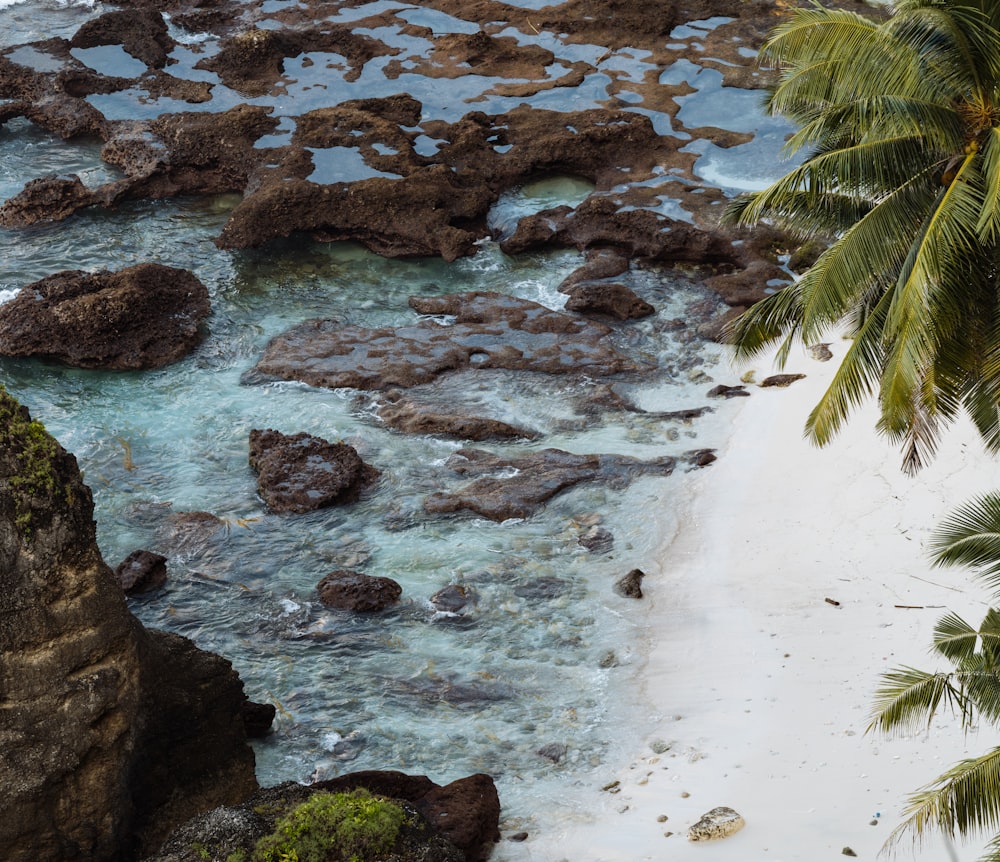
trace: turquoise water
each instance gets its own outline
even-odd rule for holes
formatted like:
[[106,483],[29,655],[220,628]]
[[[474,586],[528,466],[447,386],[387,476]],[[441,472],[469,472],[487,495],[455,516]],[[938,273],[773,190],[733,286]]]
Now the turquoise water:
[[[24,285],[61,269],[118,269],[145,260],[191,269],[208,287],[213,306],[201,347],[176,365],[146,373],[102,373],[31,360],[0,359],[0,380],[77,458],[94,493],[100,546],[112,567],[137,547],[166,553],[170,580],[163,592],[131,602],[143,623],[176,631],[232,660],[253,699],[273,702],[280,708],[272,737],[255,744],[260,782],[302,781],[365,768],[399,768],[444,782],[478,770],[496,777],[507,823],[534,829],[541,799],[556,808],[635,732],[625,720],[628,684],[642,659],[636,644],[641,605],[614,595],[612,583],[631,568],[645,567],[675,526],[686,475],[643,479],[624,489],[589,484],[564,493],[531,519],[496,524],[471,516],[429,517],[421,507],[425,495],[464,484],[443,466],[458,442],[394,433],[376,419],[371,394],[286,383],[242,384],[270,338],[303,320],[322,316],[368,327],[413,323],[408,296],[491,289],[562,308],[558,284],[583,261],[572,249],[509,258],[486,239],[475,256],[454,262],[385,260],[357,246],[291,239],[254,251],[221,251],[213,244],[238,196],[131,203],[113,212],[85,211],[62,223],[0,233],[0,303]],[[538,430],[539,440],[486,447],[513,454],[554,446],[579,453],[614,452],[650,459],[725,442],[727,403],[694,423],[629,413],[582,415],[575,405],[594,391],[594,380],[476,371],[425,387],[421,396]],[[651,412],[702,406],[713,379],[734,382],[718,348],[692,337],[692,327],[719,306],[712,296],[681,274],[636,268],[628,283],[659,310],[654,318],[619,326],[613,337],[619,348],[659,369],[641,382],[624,382],[618,389]],[[247,462],[249,431],[259,427],[349,441],[383,476],[375,492],[358,504],[305,515],[272,515],[264,508]],[[0,127],[0,200],[45,173],[77,173],[90,187],[119,176],[99,160],[100,141],[61,142],[23,120]],[[346,567],[395,578],[403,587],[403,603],[385,614],[363,617],[324,608],[314,587],[327,571]],[[53,3],[36,5],[0,4],[0,31],[24,41],[50,34],[67,35],[101,7]],[[524,214],[586,198],[593,187],[575,178],[551,177],[505,195],[489,221],[504,233]],[[461,101],[494,80],[422,82],[440,100],[442,116],[493,108]],[[542,92],[536,104],[575,110],[605,96],[609,77],[595,73],[576,93]],[[475,599],[460,616],[438,613],[429,598],[447,584],[463,585]],[[611,553],[591,555],[577,540],[595,522],[615,535]],[[447,29],[448,15],[409,7],[401,19]],[[149,113],[126,92],[107,97],[115,112]],[[535,753],[549,742],[567,746],[558,765]],[[116,63],[115,50],[85,56],[95,67]],[[601,55],[600,46],[575,46],[570,53]],[[516,857],[516,846],[503,843],[495,858]],[[320,94],[311,89],[300,107],[311,110]],[[281,116],[294,117],[300,108],[286,99]],[[554,50],[560,40],[540,33],[539,42]],[[415,75],[403,74],[393,84],[404,90]],[[344,169],[320,159],[317,172]],[[185,513],[214,515],[192,522]],[[365,74],[379,78],[377,60]],[[394,82],[381,78],[379,95]]]

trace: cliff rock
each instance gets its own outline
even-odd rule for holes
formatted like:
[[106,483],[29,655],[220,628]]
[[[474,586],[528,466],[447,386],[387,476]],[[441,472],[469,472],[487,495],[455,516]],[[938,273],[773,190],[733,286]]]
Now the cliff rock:
[[97,549],[91,492],[83,482],[76,462],[15,399],[0,387],[0,751],[0,856],[7,862],[67,859],[118,862],[155,847],[168,831],[188,816],[216,805],[238,802],[256,789],[253,752],[246,743],[242,723],[243,685],[228,662],[175,635],[148,631],[129,613],[123,593]]

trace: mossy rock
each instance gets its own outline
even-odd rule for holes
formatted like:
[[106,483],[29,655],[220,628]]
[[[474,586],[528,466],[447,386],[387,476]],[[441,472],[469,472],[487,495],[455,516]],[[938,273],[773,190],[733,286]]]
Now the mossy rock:
[[42,423],[32,419],[26,409],[0,385],[0,489],[5,489],[12,506],[12,516],[16,529],[26,542],[40,526],[41,513],[72,504],[72,488],[61,481],[58,469],[64,450],[46,430]]
[[365,790],[339,792],[321,791],[291,782],[261,791],[238,807],[216,809],[196,818],[175,832],[157,854],[145,862],[204,862],[206,851],[213,862],[465,862],[465,854],[437,833],[410,803],[372,794]]

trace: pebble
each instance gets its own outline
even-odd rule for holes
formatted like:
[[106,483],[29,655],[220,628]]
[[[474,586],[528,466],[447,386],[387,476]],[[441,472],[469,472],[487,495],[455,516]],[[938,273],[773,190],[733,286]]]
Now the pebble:
[[657,817],[657,822],[665,822],[668,820],[668,816],[663,814],[662,814]]
[[528,832],[518,832],[508,836],[507,840],[513,842],[521,842],[525,841],[528,837]]
[[849,846],[845,846],[842,851],[842,855],[853,857],[857,856],[856,852],[851,848]]

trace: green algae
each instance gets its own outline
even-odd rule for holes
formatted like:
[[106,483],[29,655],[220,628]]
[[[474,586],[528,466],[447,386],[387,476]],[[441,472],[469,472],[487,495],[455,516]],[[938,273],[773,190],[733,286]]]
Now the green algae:
[[293,809],[276,823],[274,832],[260,839],[253,854],[253,862],[363,862],[391,849],[397,840],[400,830],[408,821],[407,813],[397,804],[387,799],[372,795],[361,788],[350,793],[317,793]]
[[[25,541],[29,541],[36,526],[36,501],[52,499],[59,487],[56,463],[60,450],[59,444],[46,430],[41,422],[29,418],[17,400],[0,385],[0,451],[13,456],[14,468],[6,481],[14,506],[14,522]],[[66,488],[66,502],[71,503],[71,490]]]

